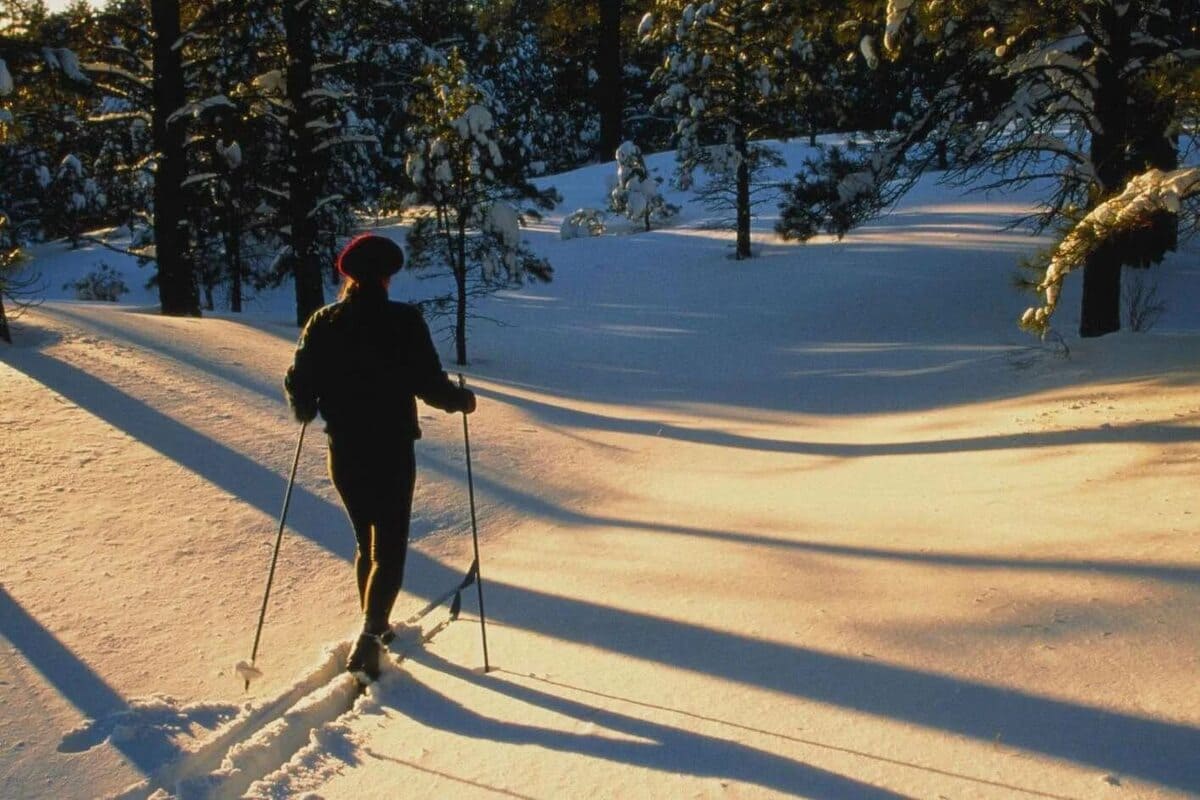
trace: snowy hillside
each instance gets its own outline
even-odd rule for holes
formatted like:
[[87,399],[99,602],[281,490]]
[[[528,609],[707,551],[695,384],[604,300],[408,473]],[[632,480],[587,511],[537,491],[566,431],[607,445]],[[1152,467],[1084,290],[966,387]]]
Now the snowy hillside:
[[[1003,226],[1034,197],[965,195],[925,180],[889,215],[839,241],[783,244],[758,220],[753,261],[733,261],[732,241],[688,195],[666,192],[684,211],[669,226],[646,233],[613,221],[604,237],[561,240],[562,217],[579,207],[603,207],[616,170],[607,164],[548,179],[565,201],[525,236],[555,268],[554,281],[490,297],[471,325],[469,380],[481,402],[470,423],[492,670],[484,674],[474,588],[465,593],[462,619],[446,625],[442,609],[394,648],[406,656],[359,698],[340,666],[359,623],[351,573],[353,538],[325,469],[325,444],[314,429],[306,441],[257,666],[265,673],[246,694],[233,665],[248,657],[297,433],[278,388],[297,336],[287,288],[256,297],[248,314],[163,319],[136,266],[113,253],[46,244],[33,252],[51,299],[14,324],[15,344],[0,349],[0,797],[473,797],[1160,798],[1200,796],[1200,502],[1200,253],[1192,246],[1155,271],[1168,310],[1152,333],[1076,339],[1079,281],[1070,279],[1056,322],[1066,345],[1042,345],[1015,326],[1030,298],[1012,288],[1017,261],[1045,243]],[[472,557],[461,419],[423,407],[413,538],[399,619],[459,581]],[[75,302],[64,288],[102,261],[121,271],[131,291],[122,304]],[[401,274],[391,296],[413,300],[434,291],[427,281]],[[669,176],[670,153],[647,162]]]

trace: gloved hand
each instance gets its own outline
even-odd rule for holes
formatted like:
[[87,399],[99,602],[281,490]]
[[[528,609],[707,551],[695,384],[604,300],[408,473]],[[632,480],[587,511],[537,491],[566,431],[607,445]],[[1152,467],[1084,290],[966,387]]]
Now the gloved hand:
[[475,394],[470,389],[462,388],[462,409],[463,413],[470,414],[476,411],[477,403]]
[[297,422],[306,423],[312,422],[316,417],[319,410],[315,402],[311,404],[298,402],[293,402],[292,407],[293,415]]

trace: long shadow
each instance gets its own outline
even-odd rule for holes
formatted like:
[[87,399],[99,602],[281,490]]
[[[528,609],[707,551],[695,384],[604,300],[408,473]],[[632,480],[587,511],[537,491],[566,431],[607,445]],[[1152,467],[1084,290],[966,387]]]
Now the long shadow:
[[[150,407],[140,400],[73,366],[43,353],[15,351],[9,361],[13,366],[78,406],[247,503],[272,516],[277,515],[283,498],[283,477],[231,448],[199,433],[180,422]],[[347,560],[353,557],[353,543],[341,535],[345,522],[340,510],[303,487],[297,486],[293,492],[291,522],[304,527],[303,534],[328,550]]]
[[515,395],[492,389],[477,387],[475,393],[524,409],[548,424],[649,437],[665,437],[692,443],[788,454],[840,458],[859,458],[889,456],[928,455],[1013,449],[1132,443],[1170,443],[1200,441],[1200,426],[1153,423],[1122,425],[1104,425],[1060,431],[954,438],[875,444],[828,443],[781,440],[746,436],[708,429],[696,429],[650,420],[632,420],[583,411]]
[[[241,453],[203,435],[137,399],[71,365],[38,351],[16,350],[9,354],[9,364],[82,408],[270,517],[277,517],[282,504],[286,478]],[[294,488],[287,527],[345,561],[353,560],[354,542],[342,509],[299,484]],[[405,587],[421,597],[431,597],[461,577],[445,566],[428,559],[421,569],[411,569]],[[280,446],[281,456],[286,457],[288,447]]]
[[[645,520],[636,520],[593,514],[567,508],[493,478],[484,471],[476,471],[473,477],[479,494],[494,497],[508,507],[522,509],[525,514],[573,526],[650,531],[779,549],[784,551],[813,553],[838,557],[981,569],[1022,570],[1037,572],[1094,573],[1183,584],[1200,584],[1200,567],[1179,566],[1164,562],[1114,561],[1087,559],[1022,559],[930,552],[918,552],[816,542]],[[462,467],[445,461],[432,454],[422,454],[422,466],[451,479],[458,477]]]
[[406,680],[398,691],[384,692],[381,700],[405,716],[429,727],[487,741],[540,747],[548,750],[578,753],[600,759],[649,768],[662,772],[724,778],[785,792],[832,799],[901,798],[900,794],[748,746],[598,708],[505,681],[490,680],[423,650],[411,657],[422,664],[519,701],[648,741],[638,742],[585,734],[574,734],[488,718],[422,684]]
[[[656,662],[987,741],[1000,739],[1013,746],[1190,791],[1200,790],[1200,729],[1066,702],[921,671],[770,642],[527,589],[489,580],[489,610],[494,619],[568,641],[580,642]],[[212,441],[128,395],[71,366],[43,354],[12,351],[10,363],[54,391],[273,517],[281,498],[283,477],[231,449]],[[350,559],[353,547],[339,508],[298,486],[291,528],[344,559]],[[406,584],[419,597],[431,597],[459,577],[458,573],[413,549]]]
[[[210,358],[185,346],[155,338],[139,330],[136,325],[122,326],[89,314],[85,314],[61,304],[41,308],[40,312],[64,319],[77,326],[94,331],[114,341],[124,341],[148,351],[165,355],[184,365],[209,374],[247,390],[274,399],[279,399],[283,396],[282,375],[276,384],[233,368],[222,368]],[[118,313],[139,316],[138,312],[104,309],[109,313]]]
[[1200,791],[1200,728],[1034,695],[1019,690],[981,684],[921,670],[756,639],[650,615],[599,606],[593,603],[543,593],[494,581],[488,583],[489,617],[546,635],[824,703],[964,736],[983,742],[994,742],[1191,792]]
[[[86,717],[97,720],[131,709],[128,703],[94,671],[79,659],[21,606],[4,588],[0,585],[0,633],[60,694]],[[133,741],[123,737],[110,737],[109,741],[126,759],[146,776],[163,764],[180,756],[181,751],[161,730],[145,729]],[[101,741],[88,741],[85,746],[96,746]],[[79,746],[68,750],[86,749]]]
[[532,675],[525,675],[502,668],[492,667],[491,673],[503,673],[512,677],[611,701],[692,719],[726,728],[791,742],[800,745],[848,755],[880,764],[942,776],[979,785],[1056,800],[1074,800],[1065,796],[1039,790],[1015,786],[1011,784],[954,771],[890,757],[853,748],[801,737],[665,705],[637,700],[627,697],[611,694]]

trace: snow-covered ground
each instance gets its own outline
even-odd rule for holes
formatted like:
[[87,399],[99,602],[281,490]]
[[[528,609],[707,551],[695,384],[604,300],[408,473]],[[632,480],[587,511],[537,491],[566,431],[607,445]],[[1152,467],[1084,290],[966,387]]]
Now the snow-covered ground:
[[[1002,226],[1031,196],[981,197],[923,182],[892,214],[838,242],[779,243],[760,220],[754,261],[734,262],[730,235],[710,230],[693,204],[670,229],[559,241],[558,222],[578,206],[600,206],[615,169],[607,164],[552,179],[567,200],[527,237],[557,268],[554,282],[491,297],[472,328],[469,380],[481,396],[471,435],[492,671],[484,673],[474,588],[460,620],[399,645],[408,657],[358,700],[339,665],[358,621],[351,573],[352,537],[324,468],[324,443],[316,432],[306,441],[252,689],[246,694],[233,665],[248,657],[297,433],[278,390],[296,335],[286,290],[261,296],[248,314],[172,320],[154,314],[141,272],[115,254],[47,245],[34,252],[53,299],[20,319],[0,364],[0,797],[512,797],[1127,798],[1200,796],[1200,386],[1200,253],[1176,254],[1157,276],[1169,309],[1156,330],[1043,348],[1014,325],[1030,299],[1011,288],[1016,261],[1042,243]],[[425,408],[412,550],[399,619],[458,581],[472,558],[461,419]],[[124,305],[71,302],[60,288],[101,261],[125,272],[132,291]],[[1080,287],[1073,275],[1055,326],[1073,331]],[[429,291],[427,283],[403,277],[391,289],[398,300]],[[666,174],[669,154],[648,160]]]

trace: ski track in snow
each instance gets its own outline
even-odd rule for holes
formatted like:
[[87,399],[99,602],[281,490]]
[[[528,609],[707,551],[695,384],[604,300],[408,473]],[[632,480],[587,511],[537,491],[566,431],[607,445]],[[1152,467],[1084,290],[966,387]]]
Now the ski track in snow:
[[134,702],[134,708],[85,725],[65,737],[64,745],[99,745],[103,738],[121,736],[130,739],[160,734],[165,728],[197,725],[217,729],[197,746],[168,762],[147,779],[113,796],[115,800],[143,800],[166,793],[181,800],[214,800],[244,796],[284,798],[294,796],[302,786],[314,786],[338,767],[326,768],[331,759],[340,764],[354,759],[355,742],[348,723],[377,707],[374,695],[399,679],[395,665],[429,641],[445,627],[445,622],[417,631],[410,629],[392,644],[379,684],[364,689],[343,669],[350,644],[344,643],[328,650],[322,660],[274,698],[245,704],[239,714],[232,705],[178,707],[168,698],[154,702]]

